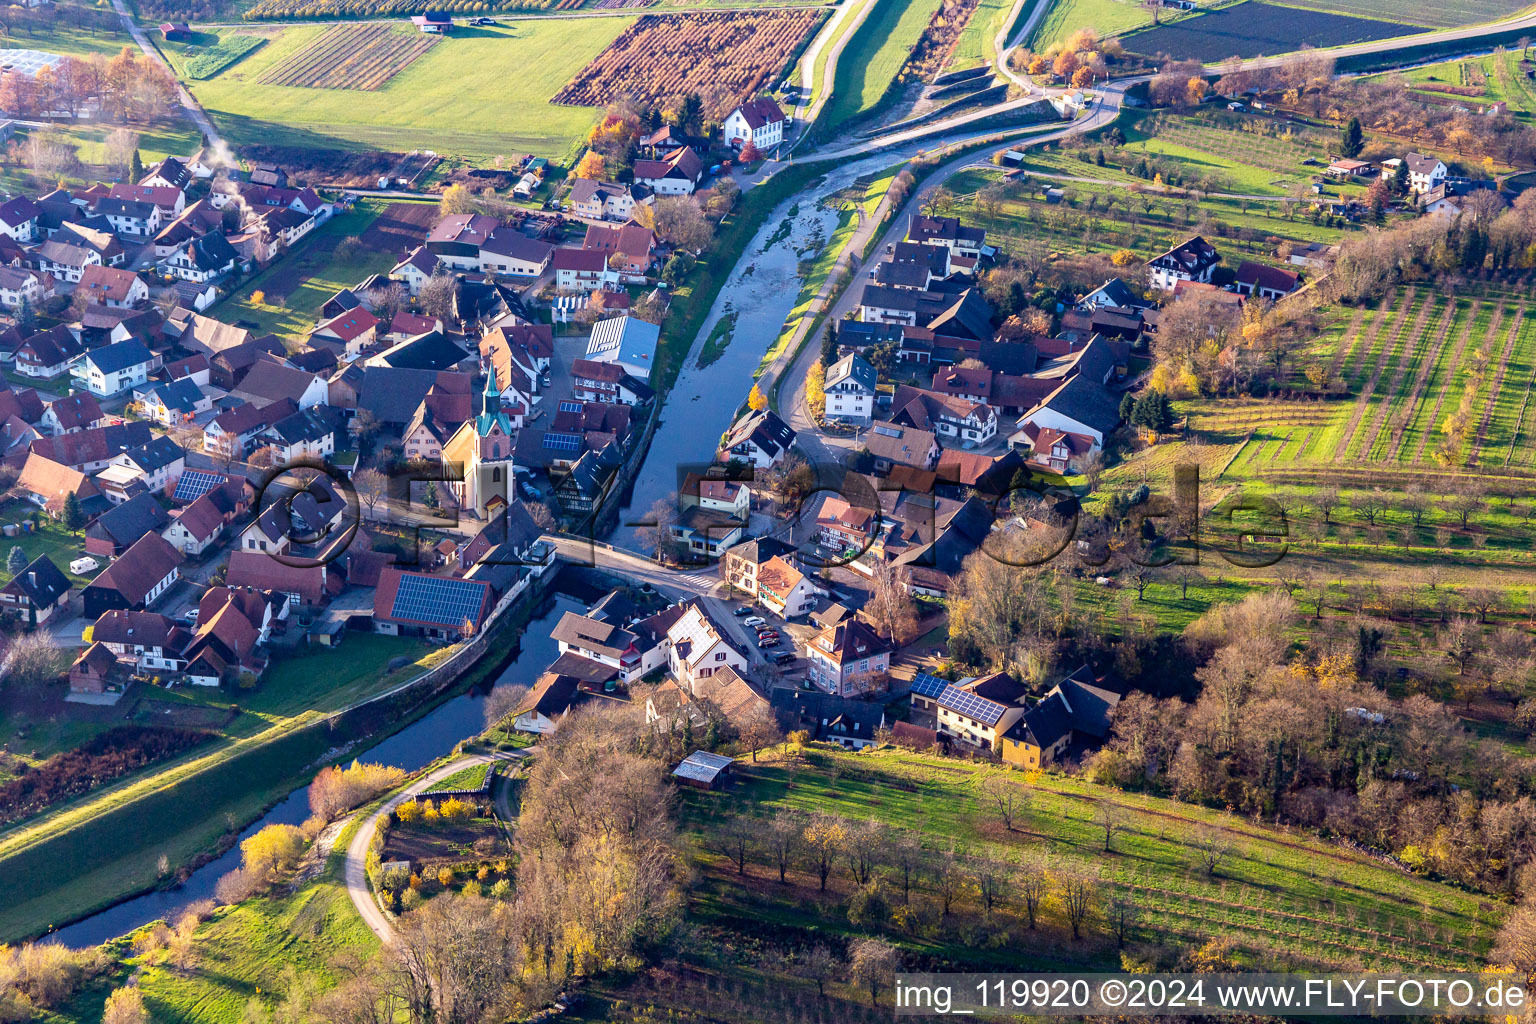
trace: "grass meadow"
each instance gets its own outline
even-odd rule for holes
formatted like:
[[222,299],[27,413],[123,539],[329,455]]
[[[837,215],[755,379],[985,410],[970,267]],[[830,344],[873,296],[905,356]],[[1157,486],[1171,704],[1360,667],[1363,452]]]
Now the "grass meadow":
[[233,144],[397,151],[425,149],[483,161],[531,152],[565,164],[597,117],[596,108],[558,106],[549,101],[572,76],[601,51],[633,20],[629,16],[569,20],[503,19],[498,27],[458,30],[375,91],[267,85],[259,79],[318,40],[327,26],[303,25],[283,28],[263,47],[212,79],[190,83],[190,88]]
[[832,138],[842,127],[863,117],[875,109],[886,95],[939,5],[939,0],[883,0],[866,16],[846,45],[839,59],[834,77],[833,93],[819,119],[818,130],[822,137]]
[[[1007,863],[1029,850],[1100,873],[1104,908],[1112,897],[1126,898],[1138,907],[1134,938],[1197,945],[1212,937],[1229,939],[1254,962],[1304,962],[1323,967],[1381,970],[1477,969],[1499,914],[1478,895],[1441,885],[1297,830],[1275,829],[1203,808],[1111,789],[1058,775],[1024,772],[890,749],[854,754],[815,748],[760,764],[738,763],[740,782],[732,795],[685,792],[686,827],[704,852],[721,817],[742,814],[765,817],[784,807],[808,813],[826,811],[856,822],[871,818],[911,834],[933,851],[954,843],[964,856]],[[763,852],[741,880],[729,860],[705,851],[706,870],[694,897],[694,912],[707,923],[747,931],[762,921],[770,932],[797,933],[803,941],[815,934],[853,933],[840,904],[852,885],[840,868],[834,872],[830,899],[817,899],[815,876],[801,868],[782,886]],[[1081,941],[1072,941],[1059,908],[1048,901],[1039,933],[1025,942],[1020,908],[1007,896],[993,924],[1015,938],[991,943],[967,942],[963,923],[948,929],[889,929],[886,937],[911,957],[943,959],[954,969],[1117,969],[1117,950],[1100,917]],[[1017,785],[1028,810],[1006,830],[981,788],[984,780],[999,773]],[[1196,846],[1204,830],[1216,830],[1232,851],[1211,876],[1202,869]],[[1125,825],[1106,852],[1099,815],[1105,803],[1114,805]],[[957,916],[981,917],[973,891],[957,904]],[[936,901],[924,880],[913,891],[918,904]],[[899,905],[902,895],[887,882],[888,898]]]

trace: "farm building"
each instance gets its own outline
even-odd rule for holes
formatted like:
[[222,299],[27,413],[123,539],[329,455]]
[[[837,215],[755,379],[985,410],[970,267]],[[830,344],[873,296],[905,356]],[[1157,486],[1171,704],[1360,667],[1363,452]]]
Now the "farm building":
[[700,750],[691,754],[674,769],[672,776],[681,784],[700,789],[717,790],[722,789],[729,784],[734,759],[725,756]]

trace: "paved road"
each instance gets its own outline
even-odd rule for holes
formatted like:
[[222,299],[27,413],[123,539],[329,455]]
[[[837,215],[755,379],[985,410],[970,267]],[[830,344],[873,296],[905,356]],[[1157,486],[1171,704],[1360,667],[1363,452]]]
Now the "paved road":
[[214,149],[219,153],[226,154],[230,152],[225,141],[214,126],[211,120],[185,87],[181,85],[175,71],[152,44],[143,30],[133,18],[123,0],[112,0],[112,7],[145,56],[162,66],[177,83],[178,100],[190,119],[195,123]]

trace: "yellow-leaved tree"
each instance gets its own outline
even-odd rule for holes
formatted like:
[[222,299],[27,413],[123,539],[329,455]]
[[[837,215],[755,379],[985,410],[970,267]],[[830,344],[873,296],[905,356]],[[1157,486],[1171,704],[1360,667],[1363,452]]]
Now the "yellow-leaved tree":
[[573,177],[580,179],[599,180],[603,175],[606,168],[605,162],[599,154],[589,149],[581,158],[573,172]]
[[768,404],[766,397],[762,391],[760,385],[755,383],[749,393],[748,404],[748,408],[755,412],[763,410]]
[[818,418],[824,416],[825,406],[825,366],[818,360],[812,364],[807,376],[806,385],[807,402],[813,414]]

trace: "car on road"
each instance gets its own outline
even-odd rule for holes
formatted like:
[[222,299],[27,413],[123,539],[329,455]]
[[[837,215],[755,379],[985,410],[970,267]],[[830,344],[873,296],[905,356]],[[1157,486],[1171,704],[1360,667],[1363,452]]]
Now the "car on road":
[[759,627],[768,625],[766,620],[759,616],[753,615],[743,620],[744,625],[751,627]]
[[469,23],[472,26],[494,26],[498,23],[494,19],[487,17],[477,17],[470,20]]
[[738,617],[748,616],[752,614],[752,609],[748,606],[742,606],[734,609],[733,614]]

